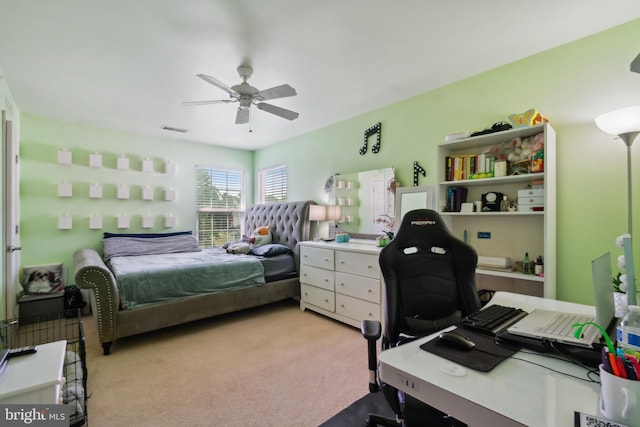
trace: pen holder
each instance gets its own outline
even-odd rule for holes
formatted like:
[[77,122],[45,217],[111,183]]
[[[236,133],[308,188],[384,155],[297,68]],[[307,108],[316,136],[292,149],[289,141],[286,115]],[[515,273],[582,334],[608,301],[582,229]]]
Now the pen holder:
[[600,364],[600,379],[601,383],[599,409],[602,415],[613,421],[624,424],[630,427],[640,427],[640,381],[622,378],[607,372]]

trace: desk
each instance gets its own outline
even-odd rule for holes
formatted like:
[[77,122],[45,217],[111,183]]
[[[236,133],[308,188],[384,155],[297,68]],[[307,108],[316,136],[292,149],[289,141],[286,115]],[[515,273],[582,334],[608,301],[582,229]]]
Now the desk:
[[61,388],[64,382],[63,369],[66,347],[66,340],[38,345],[38,351],[33,354],[20,356],[10,359],[0,379],[0,404],[56,404],[62,403]]
[[[574,410],[592,415],[598,415],[599,384],[582,381],[552,371],[543,366],[586,379],[587,370],[564,361],[520,351],[513,356],[543,365],[537,366],[521,360],[509,359],[504,361],[491,371],[486,373],[475,371],[423,350],[418,347],[439,334],[429,336],[383,352],[379,354],[381,380],[453,416],[471,426],[505,426],[524,425],[533,427],[560,426],[573,426]],[[537,308],[567,311],[595,315],[595,307],[505,292],[497,292],[490,303],[521,308],[527,311]],[[464,372],[461,376],[455,375]]]

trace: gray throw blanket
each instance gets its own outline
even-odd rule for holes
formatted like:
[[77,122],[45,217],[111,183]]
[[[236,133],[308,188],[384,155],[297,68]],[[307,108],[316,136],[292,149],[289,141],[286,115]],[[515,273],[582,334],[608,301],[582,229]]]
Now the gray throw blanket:
[[138,237],[112,237],[103,239],[103,260],[108,261],[115,256],[128,256],[194,252],[201,251],[197,241],[193,235],[177,235],[171,236],[150,238]]

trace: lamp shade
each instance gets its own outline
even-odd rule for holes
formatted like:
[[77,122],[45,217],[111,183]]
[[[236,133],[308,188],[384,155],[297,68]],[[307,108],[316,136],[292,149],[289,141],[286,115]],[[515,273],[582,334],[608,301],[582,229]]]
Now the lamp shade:
[[310,205],[309,219],[313,221],[322,221],[326,220],[327,212],[326,207],[322,205]]
[[334,205],[330,205],[326,207],[327,209],[327,220],[332,221],[339,221],[342,215],[342,210],[340,206]]
[[634,106],[617,110],[603,114],[595,118],[596,125],[604,132],[609,134],[618,136],[633,132],[640,132],[640,106]]

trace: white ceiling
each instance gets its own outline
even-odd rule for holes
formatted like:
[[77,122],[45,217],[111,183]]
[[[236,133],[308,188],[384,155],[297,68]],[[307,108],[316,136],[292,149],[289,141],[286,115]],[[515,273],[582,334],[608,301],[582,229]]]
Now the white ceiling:
[[[483,0],[183,0],[0,0],[0,65],[20,111],[73,122],[81,122],[149,135],[165,136],[245,149],[255,149],[282,141],[603,30],[640,17],[640,3],[636,0],[539,0],[535,1]],[[299,95],[267,102],[299,112],[301,117],[291,122],[252,107],[252,126],[234,124],[237,103],[190,107],[180,104],[185,101],[229,98],[226,93],[196,77],[200,73],[211,75],[230,86],[242,82],[235,69],[243,62],[252,65],[255,71],[249,83],[262,90],[288,82]],[[190,130],[184,135],[160,129],[164,125]]]

